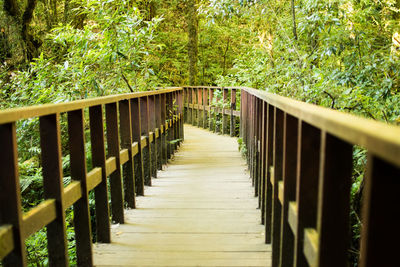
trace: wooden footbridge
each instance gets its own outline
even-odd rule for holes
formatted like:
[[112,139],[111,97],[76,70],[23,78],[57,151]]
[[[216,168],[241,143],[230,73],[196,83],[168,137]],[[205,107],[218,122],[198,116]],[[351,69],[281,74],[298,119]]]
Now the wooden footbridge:
[[[400,235],[398,216],[398,193],[400,189],[400,129],[395,127],[248,88],[184,87],[110,96],[86,100],[0,111],[0,257],[3,266],[28,266],[25,239],[46,226],[49,266],[69,266],[68,245],[66,234],[65,210],[73,206],[77,262],[78,266],[330,266],[335,267],[348,266],[348,250],[351,236],[349,223],[351,182],[353,167],[353,146],[358,145],[368,150],[363,192],[360,267],[384,267],[399,266],[398,256]],[[44,201],[27,212],[22,212],[20,183],[18,171],[17,128],[21,121],[39,118]],[[71,182],[64,186],[62,158],[67,152],[70,157]],[[95,215],[90,213],[89,194],[94,191]],[[237,148],[236,135],[241,137],[243,158]],[[67,122],[67,130],[63,132],[59,124],[64,118]],[[67,146],[60,145],[62,137],[68,140]],[[91,167],[86,166],[90,157]]]

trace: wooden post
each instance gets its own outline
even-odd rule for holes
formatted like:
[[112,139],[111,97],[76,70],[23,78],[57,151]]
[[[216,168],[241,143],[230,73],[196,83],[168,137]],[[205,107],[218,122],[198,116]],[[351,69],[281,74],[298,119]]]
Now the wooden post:
[[197,97],[198,97],[197,90],[199,89],[195,88],[192,88],[192,102],[193,106],[192,113],[192,125],[195,126],[197,125],[197,114],[198,116],[197,110],[194,106],[198,104]]
[[281,203],[282,207],[281,232],[280,262],[281,266],[293,266],[294,242],[294,235],[288,221],[288,213],[289,203],[296,200],[296,180],[298,136],[298,119],[286,113],[284,119],[283,156],[283,165],[282,167],[283,171],[282,175],[283,181],[283,199]]
[[365,178],[365,185],[363,193],[362,220],[363,225],[361,239],[361,246],[360,267],[384,266],[393,267],[398,266],[398,244],[399,238],[398,213],[392,209],[399,206],[390,205],[390,203],[398,203],[398,191],[400,187],[400,170],[399,166],[394,166],[369,152],[367,162],[367,169]]
[[151,186],[151,156],[150,152],[149,135],[149,113],[148,100],[148,96],[144,96],[139,98],[140,104],[141,127],[141,136],[146,138],[146,140],[147,146],[142,148],[142,155],[144,178],[144,184],[148,186]]
[[167,136],[166,122],[167,118],[167,99],[166,101],[167,96],[166,94],[162,94],[161,97],[161,120],[163,133],[162,136],[162,164],[167,164],[168,157],[167,152],[168,143]]
[[265,196],[266,194],[265,201],[265,241],[267,244],[271,243],[272,223],[272,188],[271,177],[272,179],[271,167],[273,163],[273,141],[275,109],[272,105],[268,104],[267,120],[267,124],[266,153],[266,175]]
[[115,157],[116,161],[116,170],[110,174],[109,182],[110,182],[111,208],[112,216],[112,220],[117,223],[124,223],[124,202],[123,198],[122,187],[120,161],[120,153],[118,120],[118,116],[117,103],[106,104],[106,118],[107,140],[107,158],[111,157]]
[[197,113],[197,126],[199,127],[203,127],[203,88],[198,88],[197,91],[198,106]]
[[123,100],[119,102],[120,124],[121,149],[128,149],[129,155],[129,159],[123,166],[124,195],[127,207],[132,208],[136,208],[135,195],[135,187],[133,155],[132,154],[132,137],[131,114],[130,100]]
[[225,107],[226,104],[228,104],[228,90],[227,88],[223,88],[222,90],[223,94],[223,100],[222,117],[222,126],[221,133],[224,134],[228,134],[228,115],[226,114],[227,110]]
[[63,204],[63,173],[61,160],[61,141],[60,118],[59,113],[45,116],[39,118],[40,124],[40,137],[43,174],[43,183],[45,199],[56,199],[56,210],[57,216],[54,221],[47,225],[47,232],[49,265],[54,266],[68,266],[68,249],[66,236],[65,211]]
[[89,202],[87,183],[87,174],[85,144],[84,121],[83,109],[68,112],[68,130],[70,154],[70,159],[71,179],[73,180],[80,181],[82,197],[73,205],[74,215],[74,225],[76,244],[76,248],[77,262],[78,266],[93,266],[92,237],[90,214],[88,200]]
[[104,139],[103,116],[103,109],[102,105],[89,107],[90,127],[91,144],[92,156],[92,160],[93,168],[98,167],[102,168],[102,181],[95,189],[96,217],[97,239],[98,242],[107,243],[111,243],[110,228],[109,214],[108,197],[108,192],[107,185],[105,152]]
[[144,195],[144,173],[142,156],[141,135],[141,129],[140,102],[138,98],[134,98],[130,100],[131,102],[131,115],[132,137],[132,141],[137,143],[139,152],[134,157],[134,172],[135,176],[136,194],[142,196]]
[[[161,119],[161,94],[160,96],[159,94],[155,96],[155,118],[156,132],[158,132],[158,138],[156,138],[156,143],[157,161],[157,168],[158,170],[162,170],[162,143],[161,124],[162,126]],[[183,89],[182,92],[183,94]]]
[[264,101],[262,101],[261,121],[261,152],[260,150],[261,164],[260,176],[261,182],[261,204],[260,208],[261,214],[261,223],[265,225],[265,200],[266,192],[265,188],[266,170],[267,170],[266,163],[266,153],[267,125],[267,110],[268,104]]
[[156,138],[155,134],[156,128],[156,102],[155,95],[151,96],[148,96],[149,114],[148,113],[149,123],[149,131],[152,132],[153,137],[151,143],[149,139],[149,145],[151,157],[151,176],[155,178],[157,177],[157,153]]
[[297,230],[295,236],[295,241],[294,262],[295,266],[307,266],[307,261],[303,253],[304,247],[304,232],[305,228],[315,228],[317,219],[318,182],[319,180],[319,165],[317,164],[320,160],[320,145],[321,135],[320,130],[304,122],[301,122],[299,131],[298,154],[299,155],[297,169],[297,191],[296,198],[298,215],[297,218]]
[[284,120],[284,113],[275,107],[274,128],[273,155],[273,163],[274,173],[272,178],[271,176],[271,181],[273,185],[272,208],[272,266],[278,266],[279,264],[280,251],[281,225],[281,204],[278,197],[279,191],[279,184],[282,180],[283,162],[283,142]]
[[232,137],[236,136],[236,129],[235,131],[236,125],[236,118],[233,113],[236,109],[236,89],[231,89],[231,93],[230,110],[230,136]]
[[208,90],[207,88],[203,88],[203,128],[208,128],[208,113],[206,109],[206,108],[209,104],[208,99]]
[[3,266],[7,267],[22,266],[27,266],[26,252],[25,243],[22,234],[22,221],[21,198],[18,168],[18,158],[16,134],[16,127],[14,122],[12,123],[4,124],[0,125],[0,146],[3,151],[0,155],[0,187],[2,191],[0,195],[0,225],[12,225],[14,249],[3,259]]
[[349,233],[350,193],[352,173],[352,158],[353,150],[351,145],[327,133],[323,133],[321,137],[321,151],[319,181],[319,197],[317,230],[319,238],[316,261],[317,266],[346,266],[348,262],[348,250],[350,238]]
[[215,126],[213,122],[213,119],[215,119],[215,115],[214,117],[213,112],[215,112],[215,110],[212,106],[213,104],[214,92],[212,88],[210,88],[208,89],[209,95],[209,104],[210,108],[209,115],[209,130],[212,131],[213,131]]

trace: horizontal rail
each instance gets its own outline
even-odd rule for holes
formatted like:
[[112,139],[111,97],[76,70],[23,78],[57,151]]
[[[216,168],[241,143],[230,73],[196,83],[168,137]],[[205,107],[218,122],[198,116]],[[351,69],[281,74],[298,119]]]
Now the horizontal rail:
[[113,103],[120,101],[125,100],[147,96],[151,96],[169,93],[177,92],[183,90],[179,86],[174,88],[162,89],[154,91],[148,91],[131,93],[114,95],[107,96],[81,100],[55,104],[45,104],[41,105],[17,108],[2,110],[0,112],[0,124],[2,124],[35,117],[43,116],[56,113],[63,113],[76,110],[81,109],[87,108],[99,105],[103,105]]

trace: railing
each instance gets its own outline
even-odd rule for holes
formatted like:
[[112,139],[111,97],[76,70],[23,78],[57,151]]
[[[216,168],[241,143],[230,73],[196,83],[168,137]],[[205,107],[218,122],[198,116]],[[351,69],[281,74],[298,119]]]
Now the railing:
[[[25,241],[28,237],[43,228],[47,227],[48,256],[50,266],[68,266],[68,260],[65,217],[65,209],[73,205],[77,262],[78,266],[92,266],[92,237],[88,198],[89,191],[94,190],[95,202],[97,241],[106,243],[110,242],[110,216],[115,223],[124,223],[124,205],[130,208],[135,208],[135,195],[144,195],[144,185],[151,185],[151,177],[156,177],[157,173],[172,155],[183,137],[183,88],[172,88],[156,91],[127,94],[71,102],[0,111],[0,258],[4,266],[27,266]],[[46,200],[26,213],[22,213],[17,150],[16,121],[39,117],[44,196]],[[68,120],[68,138],[70,155],[71,183],[64,188],[63,184],[63,171],[61,161],[62,150],[61,145],[60,116],[66,113]],[[89,127],[93,170],[87,171],[86,165],[85,136],[85,116],[89,113]],[[111,197],[111,215],[109,207],[108,193]]]
[[238,130],[236,129],[236,125],[239,120],[240,112],[237,105],[238,99],[240,99],[240,91],[235,88],[209,87],[184,87],[184,98],[185,116],[184,121],[187,123],[208,129],[217,133],[228,134],[228,133],[232,136],[238,135]]
[[361,253],[358,266],[365,267],[384,267],[399,266],[398,254],[400,235],[398,216],[398,193],[400,189],[400,128],[369,120],[249,88],[185,87],[185,120],[201,127],[206,126],[207,117],[233,114],[237,116],[237,110],[219,110],[211,105],[215,90],[223,90],[225,101],[233,103],[235,97],[226,100],[229,90],[233,96],[240,91],[240,134],[247,148],[247,157],[250,173],[255,189],[255,195],[259,197],[262,221],[265,225],[266,243],[272,243],[272,266],[328,266],[337,267],[348,266],[348,250],[350,242],[349,216],[350,212],[350,194],[353,166],[353,146],[358,145],[368,150],[362,206]]

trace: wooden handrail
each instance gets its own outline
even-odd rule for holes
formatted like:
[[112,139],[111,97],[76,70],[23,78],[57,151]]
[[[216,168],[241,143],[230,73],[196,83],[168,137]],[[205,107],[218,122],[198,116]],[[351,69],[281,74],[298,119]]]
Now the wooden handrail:
[[[94,190],[95,196],[97,231],[97,241],[102,242],[110,242],[110,217],[108,203],[108,195],[110,190],[112,211],[112,220],[119,223],[124,223],[123,208],[125,204],[131,208],[135,208],[135,194],[143,194],[143,185],[146,178],[148,183],[169,159],[183,138],[183,89],[177,87],[153,91],[125,94],[54,104],[12,109],[0,111],[0,175],[0,258],[4,266],[27,266],[27,260],[24,241],[31,235],[47,225],[50,266],[68,266],[67,246],[65,220],[65,209],[72,205],[74,209],[74,223],[78,266],[92,266],[92,240],[88,199],[88,191]],[[24,214],[22,212],[19,180],[16,135],[16,121],[39,117],[45,197],[45,201]],[[60,113],[66,113],[68,117],[68,132],[71,166],[71,174],[72,182],[65,188],[62,182]],[[87,108],[89,114],[93,169],[86,171],[86,159],[84,126],[85,122],[84,112]],[[168,140],[178,140],[173,146]],[[107,130],[105,135],[104,124]],[[110,180],[110,189],[107,184]],[[122,174],[124,186],[121,181]]]
[[[353,146],[358,145],[367,150],[368,156],[364,180],[365,184],[363,194],[360,266],[398,266],[397,250],[400,233],[397,216],[392,206],[397,207],[400,184],[400,128],[394,126],[272,94],[267,92],[245,87],[217,87],[185,86],[185,121],[205,128],[202,118],[220,117],[227,113],[210,105],[217,89],[223,92],[223,97],[226,102],[226,90],[240,94],[240,135],[247,148],[247,160],[255,191],[255,196],[259,197],[262,222],[265,226],[266,243],[272,243],[272,266],[348,266],[350,197],[351,179],[353,168]],[[201,91],[208,91],[208,95],[201,99]],[[210,119],[209,129],[216,130]],[[229,115],[235,117],[235,108]]]

